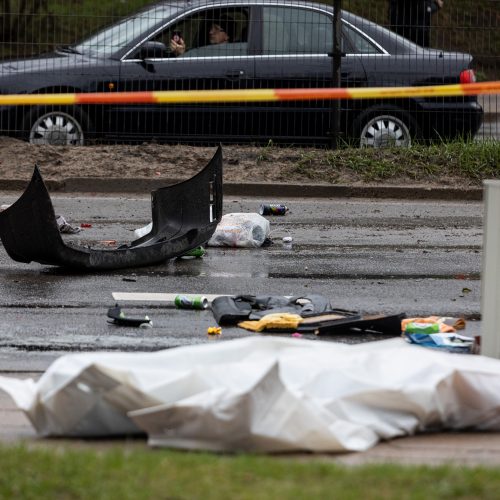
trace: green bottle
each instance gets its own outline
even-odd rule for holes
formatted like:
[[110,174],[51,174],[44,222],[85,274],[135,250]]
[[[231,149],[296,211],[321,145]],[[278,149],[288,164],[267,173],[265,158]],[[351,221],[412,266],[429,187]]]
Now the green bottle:
[[198,246],[182,255],[180,258],[186,259],[195,258],[200,258],[204,256],[206,252],[204,248],[202,246]]

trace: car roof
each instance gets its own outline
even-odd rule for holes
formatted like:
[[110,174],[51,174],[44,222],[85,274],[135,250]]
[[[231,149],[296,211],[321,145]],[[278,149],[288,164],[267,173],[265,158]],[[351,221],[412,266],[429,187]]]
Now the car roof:
[[232,5],[265,4],[274,4],[278,3],[282,5],[290,4],[296,6],[301,6],[318,7],[324,10],[333,11],[332,7],[325,4],[301,0],[300,4],[295,1],[279,0],[211,0],[187,0],[173,1],[168,1],[157,2],[156,4],[149,5],[148,8],[154,7],[154,5],[170,5],[188,7],[206,7],[224,5],[228,4]]

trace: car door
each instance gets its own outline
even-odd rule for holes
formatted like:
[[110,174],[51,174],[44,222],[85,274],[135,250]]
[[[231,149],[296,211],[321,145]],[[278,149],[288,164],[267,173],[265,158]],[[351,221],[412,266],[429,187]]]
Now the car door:
[[[232,6],[224,4],[225,23],[230,18],[234,24],[229,42],[217,46],[209,43],[206,32],[213,23],[220,22],[221,9],[205,8],[192,10],[149,37],[142,46],[147,46],[146,42],[155,42],[158,50],[152,56],[142,57],[144,50],[140,47],[131,55],[123,60],[119,85],[122,91],[166,91],[242,89],[249,88],[254,77],[254,59],[249,56],[252,28],[251,9],[245,6]],[[224,138],[231,140],[241,136],[246,108],[240,104],[221,101],[201,104],[160,104],[128,106],[118,106],[113,109],[114,116],[113,120],[120,125],[120,134],[149,138],[206,141],[219,141]],[[185,39],[185,52],[177,56],[171,52],[169,47],[174,31]]]
[[[317,7],[285,4],[263,5],[259,10],[260,44],[260,55],[256,57],[256,65],[255,69],[256,85],[262,88],[315,88],[332,86],[332,71],[333,19],[331,14]],[[331,125],[331,101],[304,101],[302,102],[275,102],[260,106],[255,111],[255,127],[263,134],[270,138],[283,138],[289,141],[327,141]],[[341,83],[343,87],[366,86],[366,76],[362,63],[353,53],[348,57],[342,57],[341,68]],[[341,122],[342,130],[347,130],[347,113],[353,105],[349,102],[344,100],[341,104]],[[344,52],[346,42],[343,38]]]

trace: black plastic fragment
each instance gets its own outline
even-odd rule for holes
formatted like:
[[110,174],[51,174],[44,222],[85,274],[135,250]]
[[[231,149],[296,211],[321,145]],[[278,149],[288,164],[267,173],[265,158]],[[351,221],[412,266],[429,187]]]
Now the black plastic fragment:
[[144,316],[143,318],[137,318],[127,317],[118,304],[113,307],[108,309],[107,315],[112,321],[107,322],[121,326],[130,326],[135,327],[139,326],[146,325],[152,326],[152,323],[148,316]]
[[14,260],[27,263],[34,261],[43,264],[90,270],[103,270],[152,265],[184,254],[209,240],[222,216],[222,151],[220,145],[215,154],[205,168],[190,179],[152,192],[152,228],[151,232],[132,242],[115,249],[95,249],[83,247],[70,243],[66,244],[61,237],[50,197],[39,170],[36,165],[31,180],[25,191],[18,200],[7,209],[0,213],[0,237],[7,253]]
[[358,314],[348,314],[342,317],[342,312],[339,318],[328,318],[327,315],[308,318],[304,319],[302,323],[298,325],[297,331],[300,333],[313,333],[317,335],[327,335],[331,334],[344,335],[355,333],[377,333],[396,336],[401,335],[401,321],[406,318],[406,314],[402,313],[393,315],[380,315],[362,316]]

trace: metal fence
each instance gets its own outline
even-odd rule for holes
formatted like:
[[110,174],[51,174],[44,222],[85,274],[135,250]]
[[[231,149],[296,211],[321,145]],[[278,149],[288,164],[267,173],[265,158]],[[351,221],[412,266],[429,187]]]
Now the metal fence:
[[[207,1],[203,0],[153,4],[143,0],[124,0],[108,2],[93,0],[4,0],[0,2],[0,94],[156,92],[161,91],[307,88],[350,87],[422,86],[500,80],[500,0],[372,0],[336,0],[315,4],[292,0]],[[500,136],[500,99],[499,95],[383,98],[301,101],[290,100],[233,102],[223,97],[208,103],[135,104],[0,106],[0,133],[25,139],[37,144],[88,144],[96,141],[131,142],[150,140],[201,143],[230,142],[386,146],[459,140],[498,140]],[[339,24],[335,24],[334,8],[338,3],[343,9]]]

